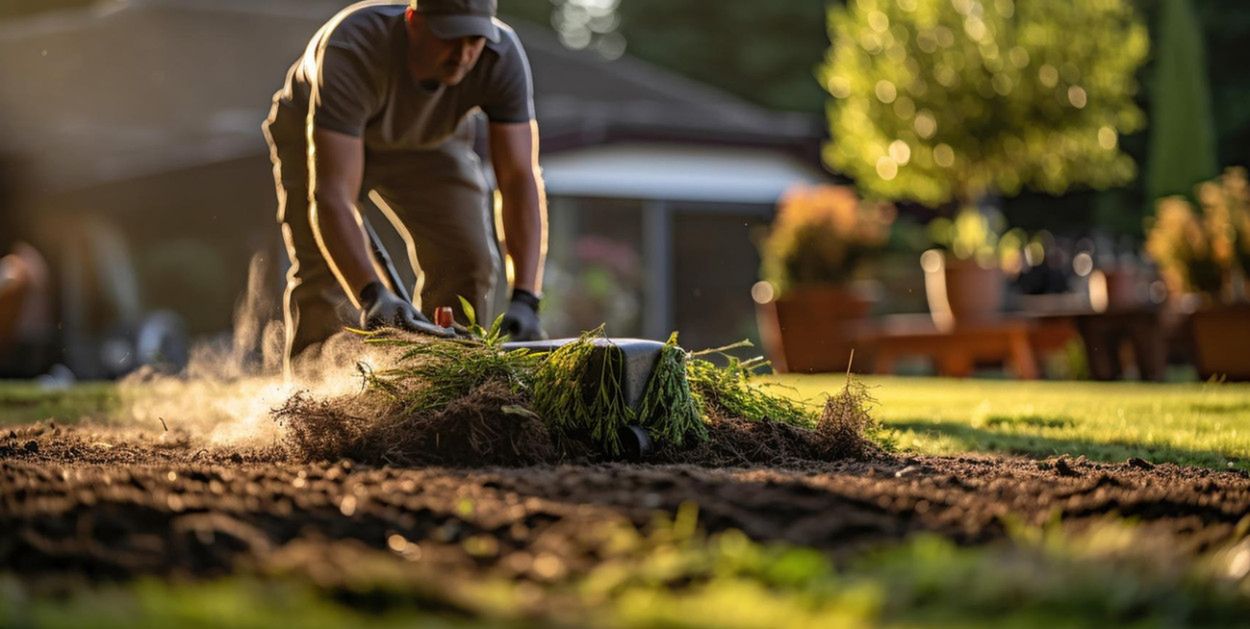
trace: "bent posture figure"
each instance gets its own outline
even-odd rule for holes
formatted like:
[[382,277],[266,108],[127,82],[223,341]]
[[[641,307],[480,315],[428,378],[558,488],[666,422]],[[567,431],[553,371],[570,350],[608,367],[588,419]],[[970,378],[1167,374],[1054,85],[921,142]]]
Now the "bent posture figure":
[[[363,2],[346,8],[316,32],[302,57],[293,65],[264,125],[273,163],[279,203],[278,218],[291,264],[284,297],[287,369],[293,358],[343,328],[337,312],[345,293],[360,312],[360,325],[368,329],[386,325],[430,331],[429,316],[440,305],[460,310],[458,296],[464,297],[483,314],[498,270],[485,178],[473,149],[474,113],[481,110],[489,121],[489,153],[501,196],[505,247],[514,264],[512,296],[503,327],[517,341],[543,337],[537,314],[546,236],[545,198],[537,164],[538,141],[528,60],[514,31],[494,17],[497,0],[412,0],[406,4]],[[395,294],[382,280],[368,253],[357,205],[370,192],[416,254],[418,308]]]

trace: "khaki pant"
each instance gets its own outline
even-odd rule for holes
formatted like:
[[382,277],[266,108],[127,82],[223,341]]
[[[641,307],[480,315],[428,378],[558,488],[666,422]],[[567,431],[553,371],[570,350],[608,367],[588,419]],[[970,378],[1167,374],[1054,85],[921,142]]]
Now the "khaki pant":
[[[459,321],[464,321],[458,297],[463,295],[479,313],[488,313],[488,299],[493,290],[500,261],[488,209],[488,193],[478,158],[473,151],[473,119],[469,117],[444,144],[429,150],[367,153],[361,203],[371,191],[380,201],[379,206],[407,243],[417,281],[413,291],[420,309],[432,320],[435,307],[452,306]],[[309,220],[309,189],[304,124],[276,105],[264,127],[274,167],[279,222],[291,265],[287,274],[284,301],[286,365],[297,355],[343,329],[344,325],[359,325],[358,317],[316,243]],[[402,259],[398,252],[391,252],[394,260]]]

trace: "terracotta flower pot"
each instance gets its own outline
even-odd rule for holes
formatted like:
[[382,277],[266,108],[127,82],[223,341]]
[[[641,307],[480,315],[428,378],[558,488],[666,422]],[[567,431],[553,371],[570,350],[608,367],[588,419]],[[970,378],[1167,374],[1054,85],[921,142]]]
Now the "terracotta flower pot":
[[1005,277],[998,267],[984,268],[972,260],[959,260],[930,250],[921,258],[926,278],[926,296],[935,324],[940,328],[948,328],[958,325],[972,325],[994,321],[1001,317],[1005,296]]
[[1202,378],[1220,377],[1241,381],[1250,380],[1250,304],[1209,306],[1195,311],[1190,317],[1190,330],[1194,348],[1195,365]]
[[[851,355],[867,323],[873,301],[861,292],[847,287],[830,285],[792,289],[776,299],[757,300],[757,320],[765,351],[775,370],[782,373],[808,373],[846,371]],[[869,357],[860,352],[855,355],[855,365],[871,365]]]
[[1103,273],[1105,281],[1107,302],[1108,309],[1121,310],[1138,306],[1142,303],[1141,291],[1142,283],[1139,270],[1133,267],[1126,266],[1117,268],[1109,269]]

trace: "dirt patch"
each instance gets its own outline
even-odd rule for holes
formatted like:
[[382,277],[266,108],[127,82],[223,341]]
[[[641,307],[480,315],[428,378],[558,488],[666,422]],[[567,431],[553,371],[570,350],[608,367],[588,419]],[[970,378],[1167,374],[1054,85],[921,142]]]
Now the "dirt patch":
[[295,551],[331,553],[336,544],[349,543],[448,569],[497,570],[521,578],[551,580],[593,564],[603,528],[618,521],[646,527],[658,511],[671,513],[685,501],[698,504],[701,524],[711,530],[738,529],[757,540],[780,540],[814,547],[838,556],[920,532],[931,532],[969,544],[1003,538],[1005,518],[1041,525],[1056,514],[1074,527],[1111,514],[1133,518],[1183,552],[1196,553],[1231,540],[1250,507],[1250,481],[1245,474],[1130,462],[1103,465],[1072,457],[1045,461],[989,458],[889,457],[833,462],[802,461],[818,444],[782,425],[720,422],[711,427],[738,440],[736,451],[712,452],[707,460],[736,457],[753,442],[768,441],[793,453],[783,467],[740,466],[721,468],[665,464],[544,465],[528,467],[463,469],[372,466],[349,462],[296,463],[273,450],[231,451],[200,448],[184,438],[103,429],[27,427],[0,436],[0,563],[24,575],[76,573],[94,579],[148,574],[214,575],[249,567],[282,565]]

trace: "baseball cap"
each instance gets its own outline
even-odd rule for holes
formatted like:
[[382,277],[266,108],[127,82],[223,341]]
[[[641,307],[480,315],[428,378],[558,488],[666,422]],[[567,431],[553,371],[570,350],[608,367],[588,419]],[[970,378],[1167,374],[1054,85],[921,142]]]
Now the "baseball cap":
[[493,20],[497,9],[497,0],[417,0],[415,10],[424,16],[432,33],[441,39],[452,39],[469,36],[482,36],[493,42],[499,42],[500,32]]

